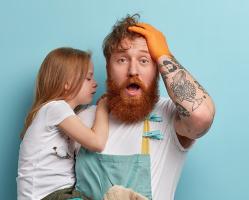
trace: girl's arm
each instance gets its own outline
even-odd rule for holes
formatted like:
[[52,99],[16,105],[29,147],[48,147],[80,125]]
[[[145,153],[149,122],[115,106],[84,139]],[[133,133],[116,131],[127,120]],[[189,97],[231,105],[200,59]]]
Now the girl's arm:
[[106,104],[106,98],[104,98],[99,101],[96,112],[95,119],[92,129],[91,129],[84,125],[78,116],[71,116],[62,121],[58,126],[60,128],[64,131],[64,133],[74,140],[81,144],[81,146],[82,146],[92,151],[100,152],[103,151],[108,137],[108,110]]

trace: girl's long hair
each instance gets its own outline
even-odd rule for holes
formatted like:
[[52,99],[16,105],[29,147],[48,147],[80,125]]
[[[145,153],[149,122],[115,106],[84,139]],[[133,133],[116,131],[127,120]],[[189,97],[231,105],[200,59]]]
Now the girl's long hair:
[[[41,65],[40,69],[38,73],[36,81],[35,96],[33,104],[30,111],[27,116],[25,120],[24,128],[20,136],[22,140],[28,128],[31,124],[37,113],[42,106],[47,103],[54,100],[69,100],[75,97],[78,93],[85,78],[88,71],[88,68],[91,57],[90,53],[76,49],[63,47],[65,48],[59,48],[52,51],[48,54]],[[65,90],[65,85],[69,86],[67,90]]]

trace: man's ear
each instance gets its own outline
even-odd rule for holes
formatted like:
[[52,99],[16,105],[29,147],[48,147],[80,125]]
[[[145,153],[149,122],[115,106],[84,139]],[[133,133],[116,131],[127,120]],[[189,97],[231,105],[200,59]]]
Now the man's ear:
[[107,76],[110,77],[110,69],[108,65],[108,64],[107,62],[106,67]]

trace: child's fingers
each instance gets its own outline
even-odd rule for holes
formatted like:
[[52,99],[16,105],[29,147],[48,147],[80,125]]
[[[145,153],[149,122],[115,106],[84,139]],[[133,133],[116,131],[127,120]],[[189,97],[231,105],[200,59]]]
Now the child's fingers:
[[101,100],[106,100],[107,98],[107,94],[106,93],[104,94],[98,99],[96,104],[98,105]]

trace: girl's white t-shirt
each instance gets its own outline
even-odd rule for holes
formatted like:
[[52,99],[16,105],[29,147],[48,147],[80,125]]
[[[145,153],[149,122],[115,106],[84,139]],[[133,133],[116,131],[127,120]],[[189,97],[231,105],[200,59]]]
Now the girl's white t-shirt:
[[51,193],[57,190],[73,186],[75,182],[74,164],[75,150],[75,143],[56,126],[66,118],[75,114],[71,107],[64,100],[59,100],[57,101],[52,101],[41,107],[29,128],[28,128],[20,146],[18,166],[17,189],[18,200],[39,200]]

